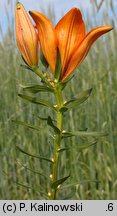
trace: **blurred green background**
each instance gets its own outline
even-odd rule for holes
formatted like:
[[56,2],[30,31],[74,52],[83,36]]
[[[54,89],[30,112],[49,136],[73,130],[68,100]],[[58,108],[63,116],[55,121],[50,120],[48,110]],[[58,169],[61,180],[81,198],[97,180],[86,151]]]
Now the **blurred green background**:
[[[109,135],[98,142],[98,144],[79,153],[76,147],[82,141],[78,138],[74,138],[66,139],[65,144],[73,147],[71,151],[64,153],[61,157],[61,170],[64,175],[71,173],[71,177],[68,182],[69,184],[76,183],[75,187],[70,187],[69,191],[65,190],[60,190],[59,198],[64,200],[66,195],[69,195],[69,199],[117,199],[117,62],[117,28],[116,24],[117,20],[116,9],[114,6],[115,0],[93,1],[88,1],[90,6],[90,13],[85,13],[86,9],[82,4],[82,11],[84,15],[84,19],[87,26],[87,30],[99,25],[112,25],[115,29],[99,39],[92,48],[86,59],[76,71],[75,76],[66,88],[64,98],[68,99],[73,96],[86,89],[93,87],[93,91],[89,99],[78,108],[71,111],[65,116],[65,129],[73,130],[88,128],[89,131],[107,131]],[[16,46],[14,32],[14,20],[12,12],[13,10],[13,2],[9,0],[5,6],[6,17],[2,20],[0,28],[0,117],[0,199],[43,199],[44,197],[38,191],[44,189],[47,193],[48,187],[46,178],[39,176],[38,172],[42,172],[46,174],[50,173],[50,165],[46,162],[41,161],[27,156],[18,151],[16,146],[20,146],[27,151],[34,154],[50,157],[52,152],[52,146],[51,148],[52,138],[47,134],[48,128],[46,130],[45,123],[41,122],[38,116],[44,117],[52,114],[45,108],[28,103],[17,97],[21,89],[20,85],[35,84],[39,83],[38,78],[31,72],[23,69],[20,65],[23,63]],[[15,124],[11,119],[18,119],[42,127],[41,132],[37,132]],[[54,6],[47,4],[46,11],[42,4],[42,11],[54,21],[56,20],[56,14],[54,10]],[[50,95],[44,93],[37,96],[52,100]],[[100,182],[89,182],[96,180]],[[35,171],[35,174],[31,171]]]

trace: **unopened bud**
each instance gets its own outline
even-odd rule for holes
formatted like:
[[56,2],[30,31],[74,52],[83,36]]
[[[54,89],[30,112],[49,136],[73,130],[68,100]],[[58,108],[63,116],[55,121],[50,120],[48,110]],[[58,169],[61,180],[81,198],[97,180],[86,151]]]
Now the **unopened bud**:
[[18,2],[16,5],[15,12],[15,20],[16,38],[17,44],[22,56],[27,64],[30,66],[38,66],[38,36],[34,26],[33,25],[29,17],[22,4]]

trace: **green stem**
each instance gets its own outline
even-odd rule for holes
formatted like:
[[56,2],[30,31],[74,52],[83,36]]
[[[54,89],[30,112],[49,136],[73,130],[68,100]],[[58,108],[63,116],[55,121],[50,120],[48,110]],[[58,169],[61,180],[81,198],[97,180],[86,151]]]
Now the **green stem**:
[[[60,110],[61,107],[63,107],[63,99],[61,86],[59,84],[56,86],[55,95],[58,109],[57,114],[57,126],[60,131],[60,134],[55,134],[54,150],[53,157],[53,161],[54,161],[52,169],[52,178],[53,182],[57,180],[58,180],[58,169],[59,153],[58,151],[60,148],[62,136],[63,124],[63,115],[61,111]],[[52,200],[56,200],[56,196],[57,188],[53,188],[51,193],[50,198]]]
[[33,70],[41,79],[46,85],[52,89],[53,89],[53,87],[50,82],[49,80],[48,82],[47,76],[46,78],[45,74],[41,73],[38,68],[33,68]]
[[[34,68],[33,70],[42,80],[47,86],[53,90],[55,95],[57,104],[56,104],[58,109],[57,110],[57,117],[56,115],[57,123],[57,127],[60,131],[60,134],[55,134],[54,148],[53,159],[53,164],[51,178],[52,176],[52,181],[55,182],[58,178],[58,168],[59,154],[58,150],[60,149],[61,141],[62,138],[63,116],[62,112],[60,110],[63,106],[63,104],[62,89],[60,83],[54,83],[54,87],[52,84],[43,73],[40,72],[38,68]],[[51,201],[52,200],[56,200],[56,196],[57,188],[53,188],[51,192],[48,194]]]

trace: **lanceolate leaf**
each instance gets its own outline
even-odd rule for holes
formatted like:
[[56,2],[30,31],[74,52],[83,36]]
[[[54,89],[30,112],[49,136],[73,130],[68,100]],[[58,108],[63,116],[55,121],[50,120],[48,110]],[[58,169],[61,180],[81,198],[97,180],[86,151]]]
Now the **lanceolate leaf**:
[[17,120],[11,120],[14,122],[19,125],[22,125],[31,129],[33,129],[38,131],[42,128],[40,128],[36,126],[34,126],[30,124]]
[[38,171],[36,171],[32,169],[31,169],[28,167],[18,162],[19,165],[25,169],[30,171],[31,172],[39,175],[42,176],[50,181],[49,174],[48,176]]
[[52,120],[50,116],[49,116],[47,120],[47,124],[53,128],[56,134],[60,134],[60,130],[54,125]]
[[75,147],[77,148],[74,149],[78,149],[76,150],[81,151],[94,145],[96,145],[97,141],[97,140],[94,141],[86,144],[82,144],[81,146],[81,144]]
[[21,67],[25,69],[30,70],[32,73],[33,71],[34,70],[27,65],[22,65],[21,63]]
[[43,194],[46,199],[48,199],[48,197],[46,193],[40,190],[37,190],[30,186],[28,186],[18,182],[15,182],[16,184],[25,188],[30,189],[38,193],[39,193]]
[[42,156],[37,155],[39,156],[31,154],[27,152],[20,148],[21,147],[16,146],[19,151],[25,154],[34,158],[42,159],[43,160],[53,163],[53,161],[52,160]]
[[56,110],[56,109],[52,104],[47,101],[43,99],[40,99],[35,97],[27,96],[29,95],[18,94],[18,96],[30,102],[35,104],[39,104],[50,108],[54,110]]
[[63,152],[61,151],[69,150],[69,151],[73,149],[74,148],[79,151],[81,151],[94,145],[97,144],[98,140],[96,140],[92,141],[93,142],[83,144],[77,145],[76,146],[71,148],[69,147],[65,148],[61,148],[61,149],[57,151],[59,152]]
[[[36,117],[43,121],[47,121],[48,119],[48,117],[43,117],[35,115]],[[52,121],[55,122],[57,121],[51,118]]]
[[73,98],[64,104],[64,107],[68,108],[68,109],[78,106],[86,100],[88,100],[86,99],[90,96],[92,89],[93,88],[89,89],[85,91],[84,91],[77,96]]
[[59,110],[63,113],[65,112],[69,109],[68,108],[64,106]]
[[61,152],[66,151],[71,149],[68,147],[62,147],[64,148],[61,148],[57,151],[59,152]]
[[53,182],[52,184],[52,188],[56,189],[57,187],[67,180],[70,176],[71,175],[69,175],[65,177]]
[[64,138],[75,136],[87,137],[88,136],[97,137],[101,137],[106,136],[109,134],[102,132],[89,132],[81,131],[78,131],[74,132],[63,132],[62,134]]
[[63,82],[61,82],[62,90],[66,87],[69,82],[74,76],[75,75],[73,75],[69,77]]
[[21,86],[23,87],[23,91],[25,92],[29,92],[35,94],[39,92],[53,92],[52,89],[51,89],[48,87],[44,85],[34,85],[32,86]]
[[36,116],[41,120],[43,121],[47,121],[48,118],[44,117],[46,118],[40,116]]

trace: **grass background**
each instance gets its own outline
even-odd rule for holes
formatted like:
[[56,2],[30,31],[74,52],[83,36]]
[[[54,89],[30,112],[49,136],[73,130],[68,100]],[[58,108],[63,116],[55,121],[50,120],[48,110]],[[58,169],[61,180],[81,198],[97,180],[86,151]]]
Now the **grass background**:
[[[65,153],[61,156],[61,173],[67,175],[70,171],[71,175],[68,184],[77,183],[75,187],[70,187],[69,190],[61,190],[58,198],[63,199],[67,197],[70,199],[117,199],[117,117],[117,52],[117,34],[115,24],[117,20],[113,6],[113,1],[109,1],[112,19],[109,15],[108,7],[105,7],[102,16],[96,18],[96,14],[101,9],[101,5],[96,5],[96,1],[92,1],[92,9],[95,15],[93,20],[87,15],[86,21],[88,30],[96,26],[100,23],[114,26],[114,30],[98,40],[91,50],[83,64],[77,70],[74,77],[66,88],[64,97],[67,99],[85,89],[93,87],[93,91],[90,98],[77,109],[71,110],[65,117],[65,129],[74,130],[88,128],[89,131],[106,131],[109,133],[108,137],[102,139],[93,147],[86,149],[82,152],[77,152],[77,146],[81,141],[78,137],[68,139],[64,142],[66,146],[72,146],[72,151]],[[41,161],[37,159],[31,158],[23,154],[16,149],[16,144],[29,152],[50,157],[52,153],[52,138],[45,133],[50,129],[46,129],[45,124],[40,121],[38,116],[47,116],[51,114],[47,109],[43,109],[41,106],[33,105],[21,100],[17,95],[20,91],[20,84],[35,84],[40,82],[34,74],[21,68],[20,65],[22,62],[15,43],[13,25],[13,21],[8,13],[9,26],[6,34],[2,37],[2,27],[1,32],[2,39],[0,43],[0,162],[1,166],[0,173],[0,199],[43,199],[44,197],[38,191],[43,190],[48,191],[48,186],[46,178],[40,177],[38,173],[33,174],[32,170],[50,174],[50,165],[46,162]],[[20,119],[45,128],[39,132],[33,131],[22,126],[18,126],[13,123],[11,119]],[[51,100],[51,95],[43,94],[37,96]],[[17,182],[30,187],[30,189],[19,185],[14,182]],[[89,180],[98,180],[100,183],[89,182]]]

